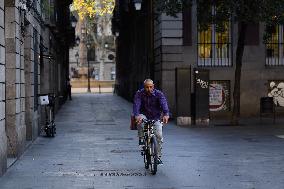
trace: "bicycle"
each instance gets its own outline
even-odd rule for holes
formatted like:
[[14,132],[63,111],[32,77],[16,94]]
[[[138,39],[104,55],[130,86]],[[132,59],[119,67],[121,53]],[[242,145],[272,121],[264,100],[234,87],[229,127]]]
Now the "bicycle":
[[45,132],[47,137],[54,137],[56,133],[56,126],[54,120],[55,116],[54,114],[55,98],[56,98],[54,94],[52,93],[50,93],[46,95],[40,95],[41,97],[41,105],[44,105],[45,107],[45,117],[46,117],[45,121],[46,121],[44,126],[43,129]]
[[155,175],[157,171],[158,159],[157,139],[155,134],[154,127],[155,120],[150,120],[142,119],[142,123],[144,123],[144,130],[143,128],[144,136],[143,138],[144,146],[142,147],[141,154],[144,158],[145,169],[149,169],[149,166],[152,174]]

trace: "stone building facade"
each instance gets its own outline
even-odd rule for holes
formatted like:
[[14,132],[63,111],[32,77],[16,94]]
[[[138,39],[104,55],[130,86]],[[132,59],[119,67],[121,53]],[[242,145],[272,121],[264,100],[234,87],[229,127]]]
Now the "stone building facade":
[[[79,50],[77,47],[74,47],[69,50],[70,57],[69,62],[70,60],[69,71],[70,78],[78,78],[80,77],[79,72],[79,66],[80,68],[79,61],[79,57],[77,61],[76,54]],[[115,63],[113,59],[111,60],[107,57],[105,57],[103,68],[103,80],[115,80]],[[90,75],[91,79],[100,80],[99,73],[100,67],[103,65],[101,65],[99,60],[97,61],[91,60],[89,61],[90,67]],[[115,54],[114,52],[110,51],[106,55]]]
[[[56,108],[57,110],[66,98],[66,79],[68,75],[69,51],[69,45],[74,43],[74,28],[71,28],[69,19],[70,17],[69,5],[72,1],[55,1],[39,0],[33,1],[15,0],[0,0],[0,37],[1,57],[0,68],[1,72],[0,91],[1,96],[0,103],[0,118],[1,122],[0,127],[0,175],[3,174],[11,162],[19,158],[27,146],[41,134],[42,123],[44,123],[44,110],[39,103],[39,95],[53,93],[58,97],[56,101]],[[61,22],[65,23],[64,27]]]
[[[170,107],[173,117],[177,116],[177,103],[180,97],[177,93],[177,69],[188,69],[189,71],[184,82],[183,90],[188,96],[184,98],[184,102],[188,101],[192,103],[183,103],[191,114],[191,104],[195,102],[191,98],[191,94],[195,93],[194,86],[195,69],[209,70],[209,107],[211,119],[220,118],[228,118],[231,114],[233,102],[233,92],[235,69],[235,54],[237,46],[238,24],[234,23],[230,23],[224,34],[219,34],[213,25],[210,30],[199,32],[197,28],[196,5],[194,4],[190,7],[186,7],[182,13],[177,14],[177,17],[172,17],[162,14],[153,19],[153,7],[150,1],[143,1],[141,11],[135,11],[134,6],[130,3],[123,0],[119,0],[117,3],[114,21],[114,32],[120,32],[117,44],[117,90],[120,95],[132,101],[134,92],[138,89],[144,79],[150,77],[154,79],[158,88],[162,89],[165,93],[169,102]],[[280,109],[284,104],[283,88],[284,84],[284,80],[283,73],[284,69],[283,56],[283,26],[277,26],[274,31],[272,39],[265,45],[262,39],[265,27],[265,23],[261,23],[248,26],[243,62],[241,85],[241,117],[255,117],[259,116],[260,106],[260,98],[270,96],[274,97],[275,105]]]
[[[102,81],[115,79],[115,45],[115,37],[111,31],[111,22],[110,15],[107,15],[100,17],[93,23],[89,23],[83,19],[78,19],[76,30],[76,35],[79,43],[74,47],[69,49],[70,57],[70,70],[69,70],[71,78],[82,78],[87,77],[88,61],[89,61],[90,78],[93,79]],[[90,43],[90,49],[87,48],[87,43]]]
[[[6,52],[6,130],[8,146],[8,155],[11,157],[18,157],[22,152],[24,148],[26,139],[25,111],[25,77],[24,42],[24,35],[22,31],[21,27],[24,21],[23,11],[22,11],[20,6],[17,6],[19,2],[13,1],[5,1],[5,30]],[[38,25],[34,26],[38,28]]]

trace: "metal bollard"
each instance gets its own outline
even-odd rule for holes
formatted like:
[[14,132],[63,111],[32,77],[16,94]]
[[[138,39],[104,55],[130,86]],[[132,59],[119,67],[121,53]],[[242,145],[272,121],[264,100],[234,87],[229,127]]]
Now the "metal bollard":
[[101,85],[99,83],[99,94],[101,94]]
[[112,85],[113,90],[113,94],[115,94],[115,84]]

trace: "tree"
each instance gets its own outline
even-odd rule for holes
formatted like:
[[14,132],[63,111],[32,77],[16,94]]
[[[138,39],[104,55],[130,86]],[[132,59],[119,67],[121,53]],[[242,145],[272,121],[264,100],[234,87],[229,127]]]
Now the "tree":
[[107,31],[110,31],[112,14],[114,9],[115,4],[115,0],[74,0],[72,5],[71,10],[76,17],[79,17],[80,21],[85,29],[86,29],[86,33],[81,38],[85,44],[89,43],[91,51],[93,51],[96,55],[97,59],[100,63],[100,80],[104,79],[103,78],[104,62],[107,53],[106,46],[110,49],[114,49],[114,40],[115,40],[114,36]]
[[[233,109],[231,119],[231,123],[238,126],[240,114],[240,91],[242,67],[242,61],[245,44],[245,38],[247,31],[247,27],[249,24],[262,22],[266,24],[266,31],[263,37],[264,41],[270,40],[271,34],[270,29],[276,26],[284,23],[284,0],[218,0],[197,0],[197,17],[199,25],[199,29],[201,30],[205,29],[208,25],[213,23],[217,25],[221,31],[224,26],[223,22],[230,20],[234,23],[238,23],[239,28],[237,48],[236,51],[236,58],[235,79],[233,95]],[[216,8],[215,14],[212,14],[212,7]]]
[[191,0],[158,0],[154,0],[154,6],[157,13],[162,13],[162,12],[166,13],[166,14],[171,16],[176,17],[176,14],[182,11],[183,6],[187,3],[185,2],[190,2]]
[[80,19],[83,19],[87,17],[92,18],[96,16],[101,16],[109,14],[112,14],[115,4],[115,0],[74,0],[72,5],[72,9],[78,12]]
[[[110,45],[110,39],[106,40],[105,31],[108,26],[110,26],[111,22],[112,15],[115,5],[115,0],[74,0],[71,9],[76,16],[79,17],[84,24],[87,31],[87,34],[90,39],[91,37],[92,45],[99,47],[103,47],[105,42],[108,42]],[[101,35],[98,35],[98,30]]]

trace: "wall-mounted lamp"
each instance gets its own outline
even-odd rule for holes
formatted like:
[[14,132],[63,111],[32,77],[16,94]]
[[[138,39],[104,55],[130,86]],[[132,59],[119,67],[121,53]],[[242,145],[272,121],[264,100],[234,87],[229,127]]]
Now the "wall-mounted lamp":
[[39,54],[38,58],[41,59],[39,58],[49,59],[53,59],[55,58],[51,55],[44,55],[40,56]]
[[142,4],[142,0],[133,0],[134,6],[135,6],[135,10],[141,10]]
[[91,46],[91,43],[87,42],[86,46],[89,50]]

